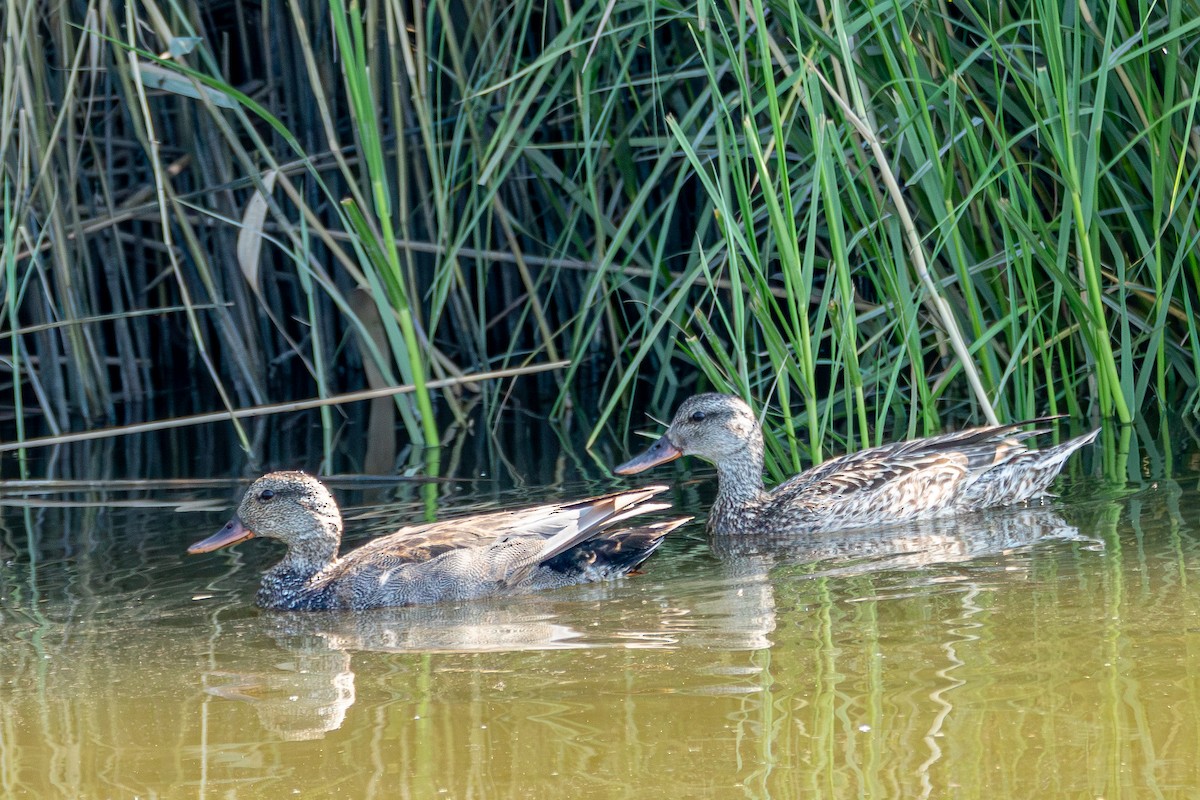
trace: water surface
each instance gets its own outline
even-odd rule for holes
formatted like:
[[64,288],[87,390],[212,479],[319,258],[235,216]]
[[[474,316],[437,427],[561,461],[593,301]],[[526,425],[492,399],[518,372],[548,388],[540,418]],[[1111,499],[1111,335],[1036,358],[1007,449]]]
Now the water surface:
[[[779,541],[710,541],[697,521],[673,536],[641,573],[621,581],[504,600],[349,614],[267,614],[251,606],[258,577],[279,553],[261,540],[203,557],[185,557],[184,548],[223,523],[245,483],[240,477],[128,485],[106,480],[149,473],[135,460],[79,461],[64,484],[4,485],[0,537],[0,797],[658,798],[663,797],[1192,797],[1200,786],[1200,465],[1186,435],[1170,448],[1113,434],[1074,462],[1054,504],[900,528]],[[520,459],[446,459],[463,483],[333,480],[348,512],[351,544],[412,519],[588,494],[618,486],[569,445],[525,468]],[[677,510],[701,516],[711,495],[711,473],[698,464],[650,476],[673,482]]]

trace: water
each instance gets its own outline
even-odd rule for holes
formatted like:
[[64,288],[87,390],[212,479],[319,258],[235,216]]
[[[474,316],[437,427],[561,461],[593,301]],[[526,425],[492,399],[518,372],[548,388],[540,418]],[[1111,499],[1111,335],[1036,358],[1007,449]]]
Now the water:
[[[0,558],[0,797],[660,798],[670,797],[1177,797],[1200,792],[1200,468],[1194,447],[1165,448],[1117,433],[1082,455],[1055,505],[922,526],[789,541],[709,542],[698,523],[682,530],[636,575],[619,582],[496,601],[354,614],[264,614],[251,606],[259,574],[279,554],[269,543],[253,542],[208,556],[186,557],[183,549],[223,523],[245,482],[223,478],[130,486],[99,480],[149,472],[139,458],[68,459],[73,480],[57,485],[4,485]],[[542,458],[506,472],[501,459],[449,458],[446,463],[468,483],[334,482],[351,518],[351,544],[412,517],[587,494],[612,486],[570,440],[561,451],[535,441]],[[676,484],[675,503],[685,513],[702,513],[711,488],[710,472],[693,464],[694,474],[659,472]],[[236,459],[220,448],[148,448],[181,453],[163,475]]]

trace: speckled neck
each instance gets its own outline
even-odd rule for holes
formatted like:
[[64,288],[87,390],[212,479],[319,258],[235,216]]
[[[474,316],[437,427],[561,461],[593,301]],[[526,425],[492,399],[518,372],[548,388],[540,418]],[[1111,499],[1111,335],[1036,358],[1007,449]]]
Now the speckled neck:
[[283,559],[264,574],[257,596],[258,605],[266,608],[295,610],[310,607],[323,593],[313,587],[313,579],[337,561],[336,555],[340,542],[340,525],[331,530],[327,527],[323,536],[308,538],[289,544],[287,552]]
[[711,511],[708,526],[714,533],[732,533],[755,529],[758,512],[766,497],[763,488],[763,470],[764,452],[761,431],[756,429],[744,448],[724,457],[716,464],[718,475],[718,492]]

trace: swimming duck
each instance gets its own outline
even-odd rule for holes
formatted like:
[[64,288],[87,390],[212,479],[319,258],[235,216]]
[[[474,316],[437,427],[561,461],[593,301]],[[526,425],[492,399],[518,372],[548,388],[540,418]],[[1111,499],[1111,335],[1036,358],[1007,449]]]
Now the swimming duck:
[[335,499],[321,482],[304,472],[273,472],[257,479],[247,490],[233,518],[214,535],[189,547],[189,554],[207,553],[257,536],[278,539],[288,547],[284,559],[265,573],[255,601],[260,607],[276,610],[368,609],[527,592],[616,577],[637,568],[660,544],[665,534],[687,521],[687,517],[614,530],[614,525],[636,515],[669,508],[669,504],[646,502],[666,489],[663,485],[619,492],[571,503],[543,505],[517,511],[501,511],[403,528],[337,557],[344,523]]
[[1045,496],[1049,485],[1073,452],[1094,440],[1098,430],[1043,450],[1029,450],[1022,441],[1043,431],[1022,431],[1021,427],[1044,420],[975,428],[872,448],[831,459],[802,472],[769,492],[763,490],[763,432],[751,408],[738,397],[713,392],[690,397],[681,405],[664,435],[642,454],[616,468],[618,474],[631,475],[686,455],[696,455],[717,465],[718,491],[708,521],[708,530],[718,534],[789,534],[868,526],[1019,503]]

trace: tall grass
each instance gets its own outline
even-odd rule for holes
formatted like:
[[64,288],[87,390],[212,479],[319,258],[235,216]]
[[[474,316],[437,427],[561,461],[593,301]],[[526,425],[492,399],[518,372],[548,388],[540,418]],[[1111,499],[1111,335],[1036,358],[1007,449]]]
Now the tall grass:
[[[1063,17],[1057,4],[1036,1],[1022,4],[847,4],[755,3],[738,19],[723,4],[706,3],[690,32],[714,100],[706,125],[673,124],[671,130],[706,192],[703,213],[720,220],[714,242],[697,239],[691,273],[702,287],[690,313],[673,316],[689,355],[713,385],[759,399],[775,395],[781,431],[804,429],[815,459],[821,442],[842,431],[851,445],[887,435],[888,419],[907,434],[935,428],[943,412],[1012,418],[1042,413],[1096,413],[1128,422],[1145,406],[1181,397],[1195,411],[1198,349],[1196,240],[1196,60],[1186,55],[1198,40],[1195,7],[1084,3]],[[774,460],[787,463],[786,445]]]
[[[632,400],[665,414],[678,394],[710,385],[779,409],[774,469],[783,472],[824,451],[937,428],[945,415],[1013,418],[1048,412],[1133,417],[1152,403],[1197,410],[1200,360],[1196,106],[1200,3],[925,3],[762,2],[514,4],[334,0],[253,6],[182,5],[143,0],[123,6],[19,0],[4,7],[0,84],[0,194],[4,199],[0,335],[11,410],[20,421],[37,413],[47,433],[340,395],[373,384],[414,386],[396,401],[413,442],[437,442],[436,406],[458,413],[463,374],[569,358],[571,366],[531,389],[583,409],[598,427],[614,419],[641,425]],[[487,399],[504,397],[500,384],[484,384]]]

